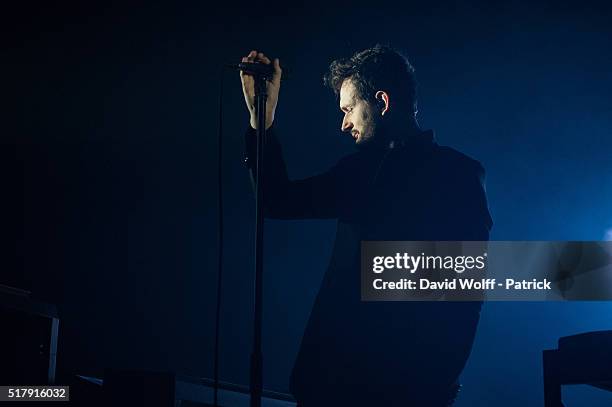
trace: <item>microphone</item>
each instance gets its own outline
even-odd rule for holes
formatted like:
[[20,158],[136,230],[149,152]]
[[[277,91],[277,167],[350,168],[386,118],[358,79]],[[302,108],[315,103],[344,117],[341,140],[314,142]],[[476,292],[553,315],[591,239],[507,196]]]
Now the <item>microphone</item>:
[[[248,62],[242,62],[237,64],[227,64],[226,67],[242,71],[249,74],[261,76],[265,78],[272,78],[274,72],[274,68],[273,64],[254,63]],[[286,76],[287,72],[285,68],[283,68],[283,76]]]

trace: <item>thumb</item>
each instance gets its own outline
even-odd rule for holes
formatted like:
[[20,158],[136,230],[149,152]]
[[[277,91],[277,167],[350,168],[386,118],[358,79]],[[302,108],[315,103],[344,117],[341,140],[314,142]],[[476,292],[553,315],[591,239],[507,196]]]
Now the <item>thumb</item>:
[[272,79],[272,81],[276,86],[280,85],[281,78],[282,74],[282,70],[280,66],[280,62],[278,58],[275,58],[273,62],[274,72]]

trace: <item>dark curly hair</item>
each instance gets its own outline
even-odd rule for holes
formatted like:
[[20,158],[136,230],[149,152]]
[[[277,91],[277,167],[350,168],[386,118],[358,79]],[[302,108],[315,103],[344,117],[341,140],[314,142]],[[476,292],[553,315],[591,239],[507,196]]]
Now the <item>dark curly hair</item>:
[[417,111],[416,88],[416,80],[413,66],[409,62],[407,58],[391,47],[378,44],[373,47],[355,53],[352,57],[335,60],[330,65],[328,73],[324,77],[324,83],[338,95],[343,82],[347,79],[351,80],[361,98],[370,102],[375,102],[375,93],[380,90],[385,91],[400,104],[411,108],[413,115]]

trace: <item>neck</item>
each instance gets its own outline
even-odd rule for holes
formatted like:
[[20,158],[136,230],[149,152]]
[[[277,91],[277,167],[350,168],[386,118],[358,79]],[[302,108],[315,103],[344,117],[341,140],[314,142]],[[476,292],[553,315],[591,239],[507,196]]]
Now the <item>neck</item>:
[[422,131],[415,119],[408,123],[404,122],[400,124],[392,122],[387,122],[377,127],[377,134],[374,138],[363,145],[357,145],[358,150],[373,152],[396,148],[420,137]]
[[415,119],[408,124],[404,123],[400,125],[391,125],[386,128],[384,132],[385,136],[385,146],[388,148],[394,148],[406,141],[412,139],[421,135],[422,131]]

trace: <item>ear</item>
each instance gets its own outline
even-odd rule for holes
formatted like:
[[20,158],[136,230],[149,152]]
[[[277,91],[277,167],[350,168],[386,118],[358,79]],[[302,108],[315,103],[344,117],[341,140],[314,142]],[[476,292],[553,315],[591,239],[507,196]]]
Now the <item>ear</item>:
[[384,91],[377,91],[375,95],[375,97],[381,110],[381,115],[383,115],[389,111],[390,105],[389,95]]

